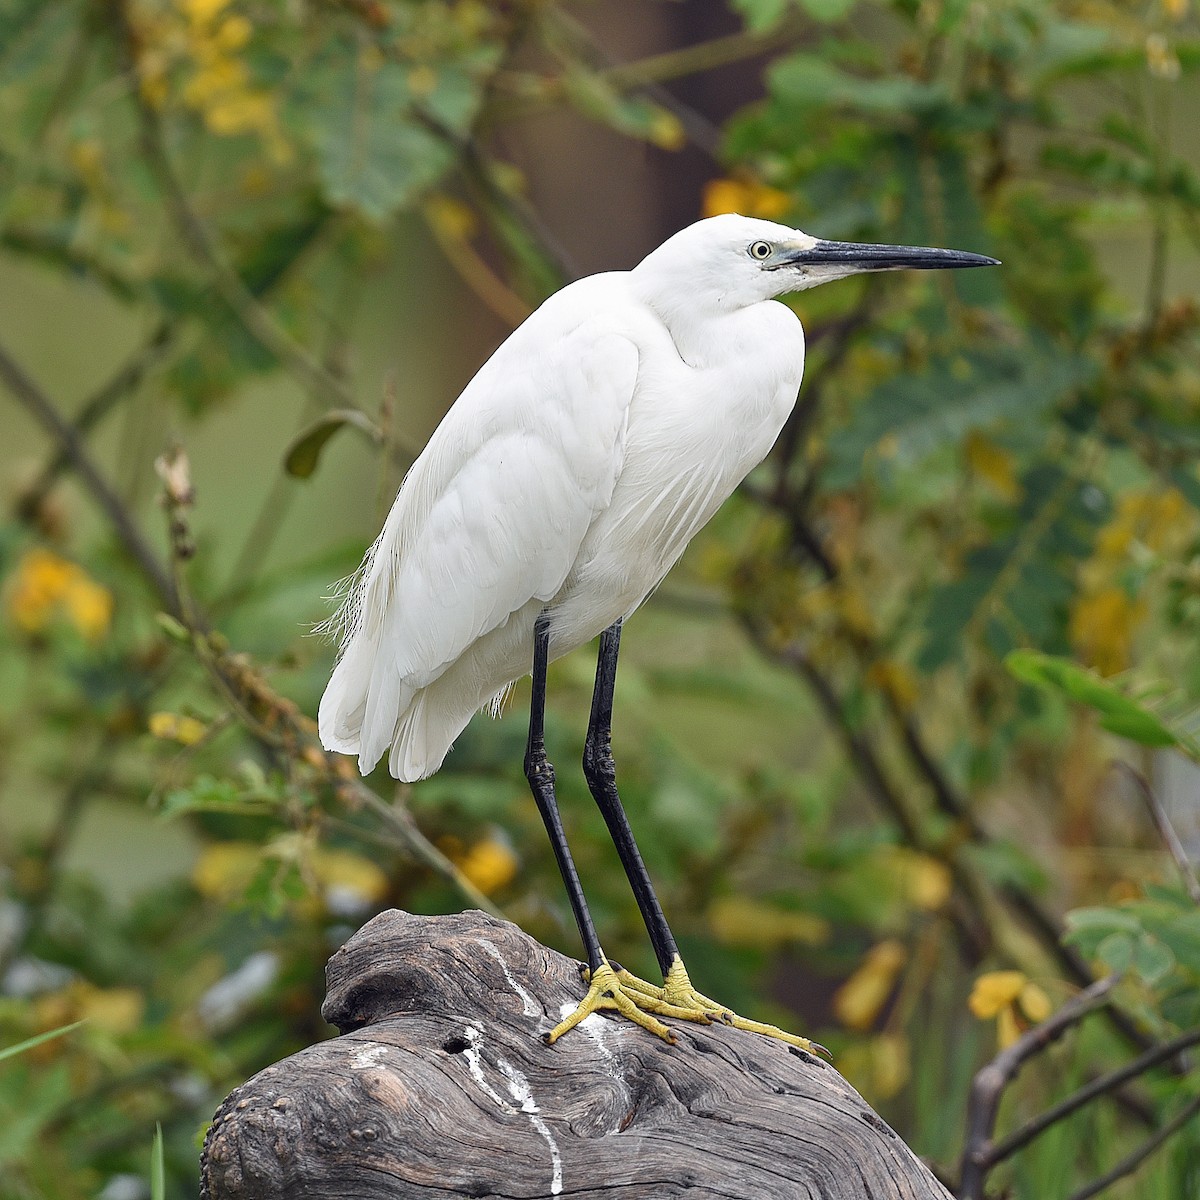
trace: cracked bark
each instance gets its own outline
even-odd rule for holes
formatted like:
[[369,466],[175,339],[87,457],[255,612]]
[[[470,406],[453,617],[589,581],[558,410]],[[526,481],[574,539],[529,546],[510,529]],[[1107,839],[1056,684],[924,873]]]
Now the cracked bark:
[[443,917],[420,917],[392,910],[373,919],[330,958],[323,1014],[342,1034],[263,1070],[222,1102],[206,1139],[201,1164],[201,1200],[405,1200],[424,1197],[607,1198],[727,1197],[737,1200],[949,1200],[949,1195],[907,1147],[830,1065],[782,1043],[731,1028],[671,1022],[679,1042],[671,1047],[620,1018],[594,1017],[550,1047],[541,1038],[583,995],[577,963],[540,945],[514,926],[477,911]]

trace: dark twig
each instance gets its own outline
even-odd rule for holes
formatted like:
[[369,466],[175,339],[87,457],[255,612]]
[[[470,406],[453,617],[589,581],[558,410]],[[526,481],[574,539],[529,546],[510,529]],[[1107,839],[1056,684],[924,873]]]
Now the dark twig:
[[[805,679],[829,722],[842,741],[848,760],[854,764],[875,800],[894,822],[907,845],[927,853],[933,852],[922,835],[918,819],[890,779],[872,743],[847,720],[845,708],[834,687],[810,656],[799,646],[794,643],[782,649],[768,652],[778,661],[790,666]],[[986,923],[971,919],[973,914],[954,910],[950,913],[967,961],[979,962],[989,947]],[[961,864],[943,854],[938,855],[948,868],[961,894],[974,899],[974,889]],[[751,624],[750,632],[765,649],[764,640]]]
[[1169,1122],[1145,1140],[1139,1147],[1117,1163],[1114,1167],[1073,1194],[1068,1200],[1088,1200],[1105,1190],[1118,1180],[1131,1173],[1160,1146],[1190,1121],[1200,1110],[1200,1096],[1196,1096]]
[[1183,845],[1156,793],[1142,774],[1125,762],[1117,761],[1114,766],[1131,780],[1143,798],[1162,840],[1175,861],[1185,887],[1192,900],[1200,906],[1200,881]]
[[178,594],[170,574],[138,526],[133,515],[92,461],[75,427],[63,417],[46,395],[0,345],[0,379],[26,409],[57,442],[94,499],[105,513],[125,548],[154,588],[167,611],[177,618],[181,615]]
[[[157,327],[146,342],[82,405],[73,422],[76,433],[82,438],[101,422],[123,398],[136,388],[168,351],[177,331],[174,322],[163,320]],[[18,520],[34,521],[47,496],[60,476],[71,464],[70,455],[60,443],[33,482],[19,496],[15,509]]]
[[1031,1029],[999,1054],[975,1075],[968,1103],[967,1131],[960,1172],[959,1200],[984,1200],[984,1183],[991,1164],[988,1158],[999,1105],[1004,1090],[1029,1058],[1042,1051],[1090,1013],[1110,1003],[1110,994],[1120,977],[1113,974],[1096,982],[1069,1000],[1047,1020]]
[[1025,1124],[983,1153],[981,1159],[985,1169],[989,1169],[1010,1156],[1033,1140],[1045,1130],[1101,1095],[1114,1091],[1126,1082],[1141,1075],[1200,1042],[1200,1028],[1196,1028],[1158,1045],[1124,1066],[1107,1073],[1090,1082]]

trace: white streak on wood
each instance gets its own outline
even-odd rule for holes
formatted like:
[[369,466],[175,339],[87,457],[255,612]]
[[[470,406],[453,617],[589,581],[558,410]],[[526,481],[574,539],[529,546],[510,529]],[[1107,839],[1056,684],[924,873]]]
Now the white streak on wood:
[[350,1063],[352,1069],[361,1070],[379,1067],[379,1060],[387,1054],[389,1047],[383,1044],[370,1042],[360,1046],[355,1052]]
[[508,1089],[513,1098],[520,1106],[521,1111],[528,1115],[535,1130],[544,1138],[550,1150],[552,1165],[551,1195],[558,1195],[562,1192],[563,1182],[563,1172],[561,1155],[556,1141],[549,1127],[540,1114],[540,1110],[534,1100],[529,1082],[523,1074],[501,1057],[496,1064],[508,1081]]
[[516,995],[520,998],[525,1015],[534,1017],[542,1015],[542,1008],[527,989],[517,982],[500,950],[490,941],[480,939],[478,943],[495,959],[500,966],[506,979]]
[[480,1088],[499,1108],[510,1114],[515,1114],[516,1110],[495,1091],[487,1081],[483,1071],[481,1055],[478,1044],[482,1034],[482,1026],[470,1022],[466,1027],[466,1038],[469,1044],[463,1052],[469,1071]]

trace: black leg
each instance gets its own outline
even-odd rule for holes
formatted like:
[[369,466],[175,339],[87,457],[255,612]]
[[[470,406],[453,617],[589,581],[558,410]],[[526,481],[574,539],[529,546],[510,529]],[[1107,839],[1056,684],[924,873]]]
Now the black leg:
[[554,790],[554,768],[547,758],[544,740],[544,719],[549,632],[547,615],[543,613],[535,624],[530,723],[524,769],[533,795],[545,824],[587,956],[589,970],[594,973],[603,964],[604,958],[573,859],[564,832]]
[[619,620],[601,635],[595,686],[583,760],[584,773],[590,790],[606,822],[642,914],[660,967],[665,975],[678,957],[678,949],[640,854],[617,790],[611,744],[611,722],[621,625]]

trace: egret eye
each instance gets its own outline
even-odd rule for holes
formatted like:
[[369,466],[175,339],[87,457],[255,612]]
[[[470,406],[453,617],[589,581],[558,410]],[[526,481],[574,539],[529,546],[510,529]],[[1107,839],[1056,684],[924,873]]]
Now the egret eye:
[[767,259],[772,254],[772,247],[767,241],[756,241],[749,246],[748,251],[751,257],[759,261]]

